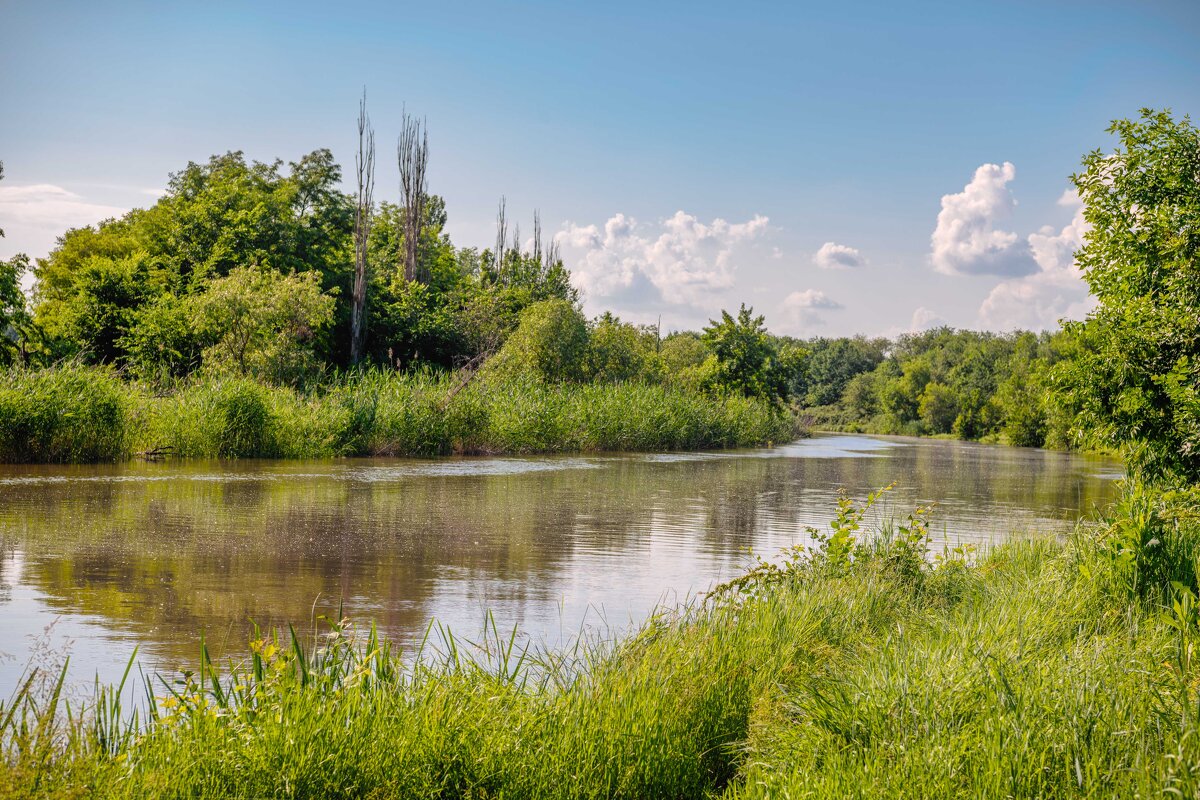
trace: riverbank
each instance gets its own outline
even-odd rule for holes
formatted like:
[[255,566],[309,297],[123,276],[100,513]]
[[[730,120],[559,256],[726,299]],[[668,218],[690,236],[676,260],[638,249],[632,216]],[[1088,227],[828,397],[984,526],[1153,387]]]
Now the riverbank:
[[738,395],[713,396],[654,383],[550,384],[537,381],[465,381],[456,374],[372,372],[341,377],[306,393],[238,378],[193,378],[165,391],[122,380],[111,370],[68,365],[45,370],[0,372],[0,463],[78,463],[125,460],[139,455],[203,458],[313,458],[364,455],[421,456],[451,454],[685,450],[739,447],[789,441],[799,433],[794,416],[768,403]]
[[961,549],[929,558],[926,514],[919,509],[901,523],[867,533],[864,509],[844,502],[830,536],[813,552],[793,551],[782,566],[761,566],[700,604],[654,617],[629,639],[548,652],[519,652],[505,632],[492,630],[478,649],[433,637],[416,664],[372,637],[335,625],[315,642],[261,637],[233,671],[205,663],[182,683],[156,684],[149,726],[105,695],[96,713],[67,717],[51,688],[3,708],[6,765],[0,792],[13,797],[477,797],[743,797],[1148,796],[1170,791],[1193,797],[1200,786],[1200,731],[1197,724],[1196,521],[1186,515],[1194,499],[1134,491],[1101,527],[1080,530],[1070,541],[1026,540],[1005,545],[982,557]]
[[953,432],[932,433],[917,424],[899,426],[882,419],[861,420],[851,418],[833,407],[795,408],[795,413],[804,429],[814,433],[829,433],[862,434],[876,436],[906,436],[936,440],[970,442],[1018,447],[1035,447],[1046,450],[1075,452],[1087,454],[1120,457],[1120,453],[1114,449],[1097,446],[1093,443],[1083,447],[1062,435],[1042,439],[1036,443],[1028,441],[1015,441],[1003,431],[996,431],[973,437],[965,437]]

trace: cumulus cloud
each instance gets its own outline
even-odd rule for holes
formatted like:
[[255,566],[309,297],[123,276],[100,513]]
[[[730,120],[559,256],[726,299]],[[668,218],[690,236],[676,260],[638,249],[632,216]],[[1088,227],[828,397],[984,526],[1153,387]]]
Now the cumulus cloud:
[[833,242],[825,242],[813,256],[813,263],[821,269],[837,269],[856,268],[865,266],[867,262],[858,249]]
[[707,224],[681,210],[658,224],[642,224],[620,212],[600,226],[568,223],[554,236],[577,284],[589,299],[627,307],[666,303],[700,308],[711,304],[714,294],[733,285],[735,268],[732,256],[738,247],[762,236],[768,229],[768,217],[757,215],[745,222],[732,223],[718,217]]
[[68,229],[94,224],[108,218],[119,216],[126,212],[128,208],[91,202],[76,193],[52,184],[10,185],[0,182],[0,230],[5,230],[6,238],[0,240],[0,247],[9,252],[25,252],[35,257],[45,256],[54,246],[56,238]]
[[791,309],[810,310],[834,310],[844,308],[841,304],[835,301],[822,291],[813,289],[790,293],[784,301],[784,306]]
[[843,305],[830,297],[825,292],[815,289],[791,292],[782,303],[783,311],[789,322],[789,328],[795,332],[802,332],[815,326],[824,324],[824,318],[821,312],[842,309]]
[[919,307],[914,311],[908,331],[915,333],[943,326],[947,324],[946,320],[930,309],[923,307]]
[[979,311],[979,322],[982,327],[1002,330],[1020,328],[1039,330],[1055,328],[1061,319],[1080,319],[1094,308],[1094,302],[1074,260],[1074,253],[1081,245],[1088,226],[1083,217],[1083,208],[1077,196],[1072,191],[1059,200],[1060,204],[1076,206],[1072,221],[1060,230],[1048,225],[1027,237],[1027,245],[1038,268],[1034,274],[1004,281],[997,285],[983,302]]
[[1031,274],[1039,269],[1027,246],[1016,233],[1000,229],[997,225],[1010,216],[1017,202],[1006,186],[1015,178],[1015,166],[1006,161],[1003,165],[985,164],[980,166],[962,192],[943,196],[936,226],[931,238],[931,260],[936,271],[952,275],[995,275],[1013,277]]

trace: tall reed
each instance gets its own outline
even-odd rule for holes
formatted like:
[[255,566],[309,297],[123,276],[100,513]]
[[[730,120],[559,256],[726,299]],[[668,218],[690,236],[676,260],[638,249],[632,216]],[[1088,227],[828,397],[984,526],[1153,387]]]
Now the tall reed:
[[788,441],[797,434],[791,414],[765,402],[739,397],[718,397],[652,384],[550,384],[532,380],[504,382],[483,379],[464,385],[460,376],[442,373],[376,371],[339,377],[308,392],[261,384],[246,378],[200,375],[156,391],[122,381],[110,370],[69,365],[35,372],[16,370],[0,373],[0,461],[113,461],[146,452],[194,458],[322,458],[342,456],[425,456],[461,454],[724,448]]
[[123,384],[111,370],[90,368],[66,362],[59,367],[37,370],[14,368],[0,371],[0,462],[33,462],[58,463],[112,461],[127,457],[133,433],[130,414],[138,389]]

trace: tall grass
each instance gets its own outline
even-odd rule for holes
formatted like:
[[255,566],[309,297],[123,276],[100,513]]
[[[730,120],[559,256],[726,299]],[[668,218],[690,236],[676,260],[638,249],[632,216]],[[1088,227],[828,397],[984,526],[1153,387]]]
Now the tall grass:
[[0,462],[81,462],[112,461],[127,456],[132,438],[131,411],[133,390],[123,384],[111,370],[84,367],[69,363],[57,368],[34,371],[15,369],[0,372]]
[[308,392],[264,385],[241,377],[199,376],[163,392],[124,382],[111,371],[70,365],[38,371],[12,370],[0,373],[0,462],[117,460],[145,452],[202,458],[312,458],[363,455],[422,456],[455,454],[723,448],[787,441],[797,435],[792,415],[764,402],[738,397],[718,397],[650,384],[548,384],[532,380],[509,382],[482,379],[463,387],[457,374],[374,372],[344,376]]
[[1200,730],[1197,723],[1200,627],[1183,593],[1168,606],[1115,588],[1096,571],[1109,562],[1099,550],[1113,530],[1081,531],[1073,542],[1027,541],[1006,545],[979,559],[966,550],[929,554],[926,512],[874,529],[863,505],[846,501],[814,548],[797,548],[719,589],[703,602],[661,613],[623,641],[583,641],[564,651],[523,650],[493,626],[473,648],[436,629],[419,653],[400,654],[376,637],[337,621],[305,645],[295,633],[255,638],[242,662],[218,668],[202,652],[196,670],[181,681],[156,683],[139,720],[103,690],[90,712],[65,713],[57,691],[20,693],[0,709],[4,762],[0,790],[19,797],[664,797],[1074,797],[1195,796],[1200,789]]

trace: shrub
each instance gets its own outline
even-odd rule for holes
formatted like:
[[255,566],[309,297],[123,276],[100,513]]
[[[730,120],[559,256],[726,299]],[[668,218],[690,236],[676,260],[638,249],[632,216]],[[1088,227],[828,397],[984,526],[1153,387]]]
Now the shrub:
[[276,414],[272,410],[272,390],[246,378],[208,378],[187,384],[172,396],[158,401],[150,412],[151,420],[147,436],[152,447],[167,448],[182,457],[221,458],[271,457],[279,454]]
[[585,318],[572,304],[564,300],[546,300],[532,305],[522,312],[519,325],[488,365],[488,371],[497,376],[510,379],[529,376],[550,382],[577,381],[584,377],[588,348],[588,332]]
[[126,397],[127,390],[109,369],[68,364],[60,367],[35,371],[16,369],[0,373],[0,462],[80,462],[113,461],[129,455],[130,412]]

